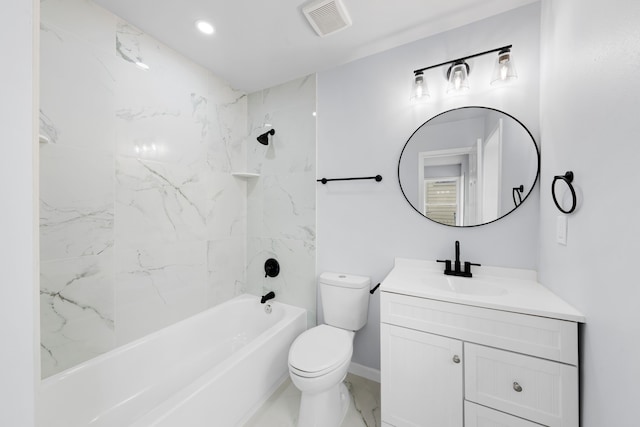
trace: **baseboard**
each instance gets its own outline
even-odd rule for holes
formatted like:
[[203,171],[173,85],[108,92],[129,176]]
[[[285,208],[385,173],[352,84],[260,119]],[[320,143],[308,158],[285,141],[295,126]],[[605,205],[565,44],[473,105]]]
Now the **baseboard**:
[[380,383],[381,374],[379,370],[372,368],[353,362],[351,362],[348,371],[353,374],[367,379],[375,382]]

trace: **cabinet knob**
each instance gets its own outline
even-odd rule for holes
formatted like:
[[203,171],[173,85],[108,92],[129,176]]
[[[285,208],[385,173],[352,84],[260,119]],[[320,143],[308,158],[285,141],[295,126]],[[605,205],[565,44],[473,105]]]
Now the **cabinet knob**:
[[458,355],[454,355],[452,359],[454,363],[458,364],[461,361],[459,356]]
[[522,387],[518,382],[514,382],[513,385],[513,389],[517,392],[522,392],[523,388]]

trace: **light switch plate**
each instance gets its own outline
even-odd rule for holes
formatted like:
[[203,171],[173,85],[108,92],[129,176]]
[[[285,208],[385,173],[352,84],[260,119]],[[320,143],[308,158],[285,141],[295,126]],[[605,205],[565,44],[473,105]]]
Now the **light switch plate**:
[[566,216],[561,215],[557,217],[556,232],[556,242],[563,245],[567,245],[567,233],[568,221]]

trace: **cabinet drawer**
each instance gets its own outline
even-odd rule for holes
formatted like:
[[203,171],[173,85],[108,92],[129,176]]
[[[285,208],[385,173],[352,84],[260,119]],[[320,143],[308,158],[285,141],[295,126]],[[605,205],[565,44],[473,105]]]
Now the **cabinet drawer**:
[[470,401],[505,412],[551,427],[578,427],[578,371],[576,367],[564,364],[522,355],[473,344],[464,343],[465,384],[465,398]]
[[578,363],[577,349],[578,343],[577,324],[573,322],[452,303],[390,293],[381,292],[381,322],[405,327],[459,339],[470,342],[479,343],[574,365]]
[[465,427],[543,427],[542,425],[519,418],[482,406],[466,401],[465,404]]

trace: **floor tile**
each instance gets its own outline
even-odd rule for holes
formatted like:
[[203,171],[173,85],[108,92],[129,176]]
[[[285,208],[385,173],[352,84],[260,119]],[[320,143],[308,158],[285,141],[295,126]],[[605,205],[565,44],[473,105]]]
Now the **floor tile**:
[[[348,373],[345,383],[350,393],[351,402],[347,413],[341,427],[380,427],[381,423],[380,402],[380,387],[379,383]],[[243,427],[296,427],[300,397],[300,391],[287,379]]]

